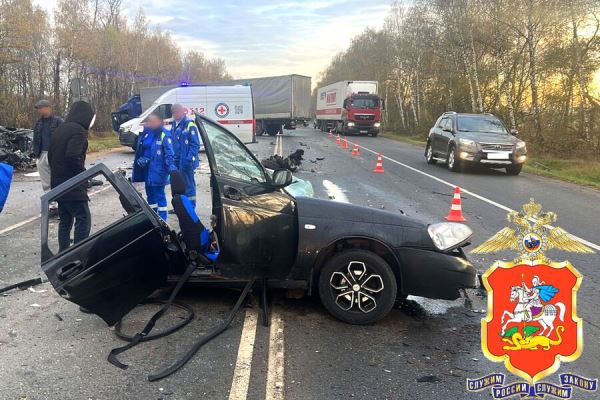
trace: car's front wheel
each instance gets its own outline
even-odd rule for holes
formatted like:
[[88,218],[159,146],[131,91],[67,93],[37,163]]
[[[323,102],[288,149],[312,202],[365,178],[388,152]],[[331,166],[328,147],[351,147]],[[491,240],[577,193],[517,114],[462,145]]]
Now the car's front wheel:
[[427,142],[425,154],[427,164],[434,164],[437,162],[434,157],[433,154],[433,152],[431,142]]
[[522,169],[523,164],[513,164],[505,168],[508,175],[512,175],[515,176],[519,175]]
[[326,309],[335,317],[340,320],[352,324],[368,324],[373,323],[385,317],[393,307],[397,293],[397,283],[393,272],[387,262],[377,255],[371,252],[363,250],[347,250],[332,257],[322,269],[319,279],[319,292],[321,300]]
[[455,172],[459,170],[460,166],[459,161],[457,157],[456,147],[452,146],[449,151],[449,152],[447,156],[447,165],[449,170]]

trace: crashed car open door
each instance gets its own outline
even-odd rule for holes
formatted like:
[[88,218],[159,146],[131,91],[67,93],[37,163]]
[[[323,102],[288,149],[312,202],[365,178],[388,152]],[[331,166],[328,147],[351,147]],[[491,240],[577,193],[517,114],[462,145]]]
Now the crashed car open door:
[[[135,191],[122,174],[113,174],[104,164],[99,164],[65,182],[42,197],[42,207],[41,258],[42,268],[50,282],[62,297],[87,309],[99,316],[111,326],[158,288],[165,285],[169,261],[169,256],[165,240],[169,234],[168,228],[157,218],[153,216],[153,212]],[[49,228],[48,205],[79,185],[86,185],[92,177],[103,177],[106,181],[102,190],[113,189],[123,208],[125,216],[91,234],[88,238],[62,251],[52,250],[49,245]],[[51,234],[56,235],[54,223]]]
[[211,170],[211,184],[213,200],[213,213],[217,218],[216,229],[221,247],[221,253],[217,264],[222,276],[229,278],[247,279],[251,277],[281,279],[286,277],[294,261],[297,252],[298,232],[295,202],[292,197],[273,185],[270,177],[257,159],[234,135],[217,124],[198,115],[197,122],[201,129],[202,138]]

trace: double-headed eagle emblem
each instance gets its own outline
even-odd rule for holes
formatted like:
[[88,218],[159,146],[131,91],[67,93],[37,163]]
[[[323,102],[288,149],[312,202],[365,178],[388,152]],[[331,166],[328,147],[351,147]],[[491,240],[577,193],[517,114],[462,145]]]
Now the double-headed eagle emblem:
[[497,252],[504,250],[518,250],[520,255],[512,262],[517,263],[539,261],[550,261],[543,255],[547,250],[554,249],[579,253],[595,253],[592,249],[579,241],[560,227],[555,227],[548,225],[558,219],[554,212],[541,213],[543,207],[532,199],[522,207],[522,212],[512,211],[507,215],[507,220],[515,225],[516,229],[505,227],[489,239],[471,251],[476,254]]

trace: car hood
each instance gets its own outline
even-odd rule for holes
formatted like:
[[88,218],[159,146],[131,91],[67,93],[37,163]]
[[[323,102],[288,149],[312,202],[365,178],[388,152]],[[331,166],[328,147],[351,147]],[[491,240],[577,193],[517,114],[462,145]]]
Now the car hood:
[[406,227],[427,229],[427,224],[401,214],[352,204],[314,198],[296,197],[300,217],[317,218],[332,220],[352,222],[359,222],[383,225],[392,225]]
[[489,133],[481,132],[459,132],[456,137],[473,140],[476,142],[506,144],[515,144],[520,140],[514,136],[510,135],[505,135]]

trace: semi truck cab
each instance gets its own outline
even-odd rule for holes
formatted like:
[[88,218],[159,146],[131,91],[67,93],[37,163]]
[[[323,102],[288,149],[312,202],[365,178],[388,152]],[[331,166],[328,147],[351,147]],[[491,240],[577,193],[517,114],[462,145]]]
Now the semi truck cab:
[[369,134],[376,137],[381,127],[381,112],[383,100],[376,95],[366,93],[360,94],[353,94],[344,100],[341,126],[337,128],[344,133],[365,134]]
[[315,114],[317,122],[317,127],[323,131],[332,130],[345,134],[353,134],[377,136],[381,128],[382,110],[386,107],[378,92],[378,81],[340,81],[317,89],[317,101]]

